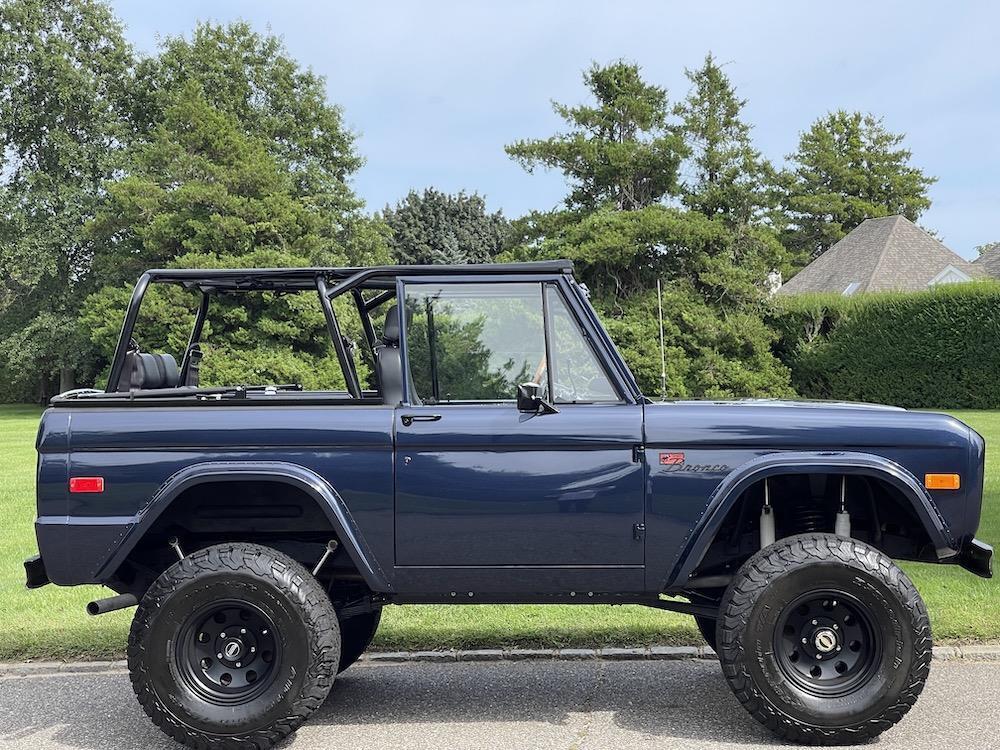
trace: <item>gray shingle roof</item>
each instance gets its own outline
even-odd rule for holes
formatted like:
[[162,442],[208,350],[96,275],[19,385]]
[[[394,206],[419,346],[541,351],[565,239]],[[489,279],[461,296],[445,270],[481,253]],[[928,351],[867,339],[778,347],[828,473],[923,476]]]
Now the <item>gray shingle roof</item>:
[[850,286],[857,285],[849,293],[895,290],[912,291],[926,289],[929,282],[950,265],[971,277],[986,276],[985,270],[967,261],[946,247],[939,241],[904,217],[897,215],[866,220],[788,281],[779,289],[779,294],[796,294],[812,292],[829,292],[843,294]]
[[1000,278],[1000,243],[993,243],[990,247],[983,251],[981,255],[973,262],[975,266],[982,269],[990,276]]

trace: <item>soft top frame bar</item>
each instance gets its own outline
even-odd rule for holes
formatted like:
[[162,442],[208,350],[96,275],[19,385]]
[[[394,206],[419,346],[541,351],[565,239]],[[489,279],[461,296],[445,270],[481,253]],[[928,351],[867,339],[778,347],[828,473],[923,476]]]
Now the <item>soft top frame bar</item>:
[[[182,375],[186,376],[189,366],[189,353],[192,345],[198,343],[207,312],[211,295],[253,292],[317,292],[350,396],[361,399],[362,393],[356,370],[331,302],[335,298],[352,290],[369,346],[375,347],[374,333],[368,313],[392,294],[398,277],[431,276],[453,276],[471,279],[480,276],[543,274],[573,275],[573,264],[568,259],[504,264],[436,265],[404,265],[340,268],[204,269],[152,269],[142,275],[135,286],[123,324],[111,367],[105,393],[114,392],[120,379],[143,297],[150,283],[175,284],[203,295],[181,367]],[[387,290],[367,301],[360,292],[365,289]]]
[[357,280],[351,287],[374,288],[391,288],[396,277],[425,275],[464,276],[553,273],[572,274],[574,265],[568,260],[556,260],[501,264],[437,265],[403,265],[339,268],[217,269],[152,269],[144,274],[148,281],[154,283],[171,283],[194,289],[223,292],[256,291],[308,291],[316,288],[316,278],[322,278],[337,294],[341,293],[342,282]]

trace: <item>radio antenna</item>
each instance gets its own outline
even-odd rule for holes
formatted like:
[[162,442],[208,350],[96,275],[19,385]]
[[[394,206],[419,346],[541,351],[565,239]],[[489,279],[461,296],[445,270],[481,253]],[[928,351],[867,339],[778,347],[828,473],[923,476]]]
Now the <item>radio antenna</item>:
[[659,332],[659,336],[661,359],[661,400],[666,400],[667,391],[666,382],[665,355],[665,350],[663,320],[662,295],[661,281],[657,277],[658,314]]

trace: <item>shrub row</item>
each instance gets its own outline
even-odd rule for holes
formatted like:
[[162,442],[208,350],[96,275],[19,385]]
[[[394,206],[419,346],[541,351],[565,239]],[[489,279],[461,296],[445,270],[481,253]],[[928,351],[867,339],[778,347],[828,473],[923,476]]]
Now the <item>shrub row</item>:
[[1000,408],[1000,282],[986,281],[942,286],[919,293],[878,293],[848,298],[831,295],[807,295],[779,298],[771,324],[779,334],[774,353],[792,372],[792,385],[801,397],[878,402],[916,408]]

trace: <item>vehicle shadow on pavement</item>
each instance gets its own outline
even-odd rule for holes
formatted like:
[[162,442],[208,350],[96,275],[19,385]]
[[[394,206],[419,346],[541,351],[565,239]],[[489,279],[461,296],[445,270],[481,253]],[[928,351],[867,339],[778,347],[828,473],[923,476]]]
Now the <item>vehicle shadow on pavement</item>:
[[[662,661],[607,662],[592,660],[473,663],[358,665],[339,677],[326,703],[298,733],[281,744],[283,748],[344,745],[382,747],[428,746],[425,742],[435,736],[434,747],[483,746],[475,736],[495,748],[541,746],[545,737],[566,748],[591,733],[620,733],[624,742],[677,738],[679,745],[719,742],[739,744],[776,742],[773,736],[746,716],[728,689],[715,661]],[[95,674],[52,674],[0,679],[0,746],[7,748],[165,748],[180,747],[154,727],[136,703],[126,674],[118,672]]]
[[716,661],[709,660],[687,661],[590,661],[533,661],[462,664],[373,666],[341,675],[323,708],[312,717],[309,725],[438,724],[472,723],[502,725],[508,722],[565,726],[571,723],[589,724],[599,719],[623,734],[735,744],[782,744],[773,735],[750,718],[732,695]]

